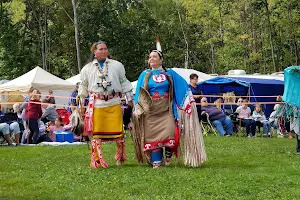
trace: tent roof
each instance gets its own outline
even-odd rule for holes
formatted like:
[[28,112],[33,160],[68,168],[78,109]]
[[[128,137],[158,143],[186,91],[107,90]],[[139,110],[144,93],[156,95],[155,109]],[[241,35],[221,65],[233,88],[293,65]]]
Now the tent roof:
[[245,87],[249,87],[250,84],[243,81],[238,80],[230,78],[224,77],[216,77],[211,79],[210,79],[200,83],[198,84],[203,85],[217,85],[221,84],[226,85],[232,85],[230,86],[236,85],[240,85]]
[[[230,92],[234,92],[236,96],[242,96],[247,95],[251,86],[250,84],[245,82],[229,78],[225,77],[216,77],[200,83],[199,84],[201,89],[204,95],[221,95],[219,94]],[[210,99],[213,101],[218,98],[216,97]]]
[[284,81],[282,80],[266,78],[267,77],[255,77],[257,76],[253,77],[239,76],[232,77],[234,76],[230,76],[230,78],[242,81],[245,81],[251,84],[271,84],[280,85],[284,85]]
[[251,78],[258,79],[273,80],[277,80],[284,81],[284,76],[282,75],[225,75],[225,77],[244,78]]
[[81,82],[80,78],[80,74],[76,74],[78,75],[73,76],[70,78],[66,79],[66,81],[67,81],[74,84],[74,85],[78,83],[79,82]]
[[186,80],[187,83],[190,83],[190,76],[193,72],[194,73],[198,75],[198,82],[206,81],[207,80],[213,78],[213,76],[209,75],[199,71],[193,69],[177,68],[172,68],[173,70]]
[[0,92],[9,91],[17,91],[26,92],[32,87],[36,88],[40,90],[73,90],[74,88],[74,84],[73,84],[53,75],[50,73],[37,66],[35,68],[19,77],[4,84],[0,85]]
[[5,83],[9,82],[9,80],[0,80],[0,85]]

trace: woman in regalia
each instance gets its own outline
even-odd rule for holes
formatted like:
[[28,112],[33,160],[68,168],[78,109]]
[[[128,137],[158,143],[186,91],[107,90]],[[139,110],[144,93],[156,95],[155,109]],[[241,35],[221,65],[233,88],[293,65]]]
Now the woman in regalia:
[[[159,49],[154,49],[150,51],[148,63],[150,68],[141,73],[138,80],[134,101],[135,109],[133,115],[133,123],[136,159],[140,162],[147,162],[152,163],[153,168],[158,168],[165,164],[166,166],[170,165],[173,153],[178,157],[180,150],[183,150],[184,161],[185,165],[196,167],[200,166],[206,160],[206,156],[203,138],[199,124],[195,102],[188,85],[183,78],[171,69],[167,69],[162,65],[163,59],[163,54]],[[180,136],[183,144],[181,149],[180,147]]]

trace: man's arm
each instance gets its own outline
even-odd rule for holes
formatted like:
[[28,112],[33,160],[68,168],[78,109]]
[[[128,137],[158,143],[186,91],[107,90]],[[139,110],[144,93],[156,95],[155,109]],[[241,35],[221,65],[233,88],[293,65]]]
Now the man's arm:
[[122,93],[126,95],[127,101],[130,102],[131,106],[132,106],[133,96],[132,90],[133,88],[131,82],[126,78],[126,74],[124,66],[121,63],[121,66],[119,68],[119,79],[122,91]]
[[83,106],[84,104],[85,99],[88,95],[88,88],[89,82],[86,70],[86,67],[85,67],[81,70],[80,74],[80,78],[81,82],[78,89],[78,95],[80,98],[80,100],[81,102]]

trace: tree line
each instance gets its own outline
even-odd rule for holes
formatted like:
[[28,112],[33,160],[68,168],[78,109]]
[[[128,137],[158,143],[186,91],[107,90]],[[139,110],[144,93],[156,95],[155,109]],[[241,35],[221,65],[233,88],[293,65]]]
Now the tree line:
[[207,73],[226,74],[229,69],[243,69],[248,73],[270,73],[282,70],[290,65],[299,65],[300,55],[300,0],[294,0],[150,0],[0,0],[0,69],[1,79],[13,79],[27,72],[37,65],[62,78],[67,78],[78,74],[77,56],[74,33],[74,6],[77,14],[78,26],[78,42],[80,49],[79,54],[82,68],[90,53],[90,47],[93,42],[103,40],[107,42],[112,57],[122,62],[125,66],[128,78],[132,81],[137,79],[138,75],[146,66],[148,50],[155,45],[155,38],[159,35],[161,39],[164,55],[164,62],[167,67],[189,67]]

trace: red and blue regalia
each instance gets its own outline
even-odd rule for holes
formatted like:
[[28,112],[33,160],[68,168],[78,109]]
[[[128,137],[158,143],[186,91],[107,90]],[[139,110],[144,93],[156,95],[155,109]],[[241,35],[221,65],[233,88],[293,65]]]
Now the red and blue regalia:
[[170,164],[173,153],[178,157],[179,153],[180,141],[183,143],[182,147],[185,165],[196,167],[200,166],[206,160],[206,156],[203,138],[198,119],[196,106],[190,90],[185,80],[173,70],[160,67],[157,69],[150,69],[146,70],[140,74],[137,85],[134,102],[135,106],[135,110],[133,118],[134,130],[135,149],[136,157],[139,162],[152,162],[154,169],[164,164]]

